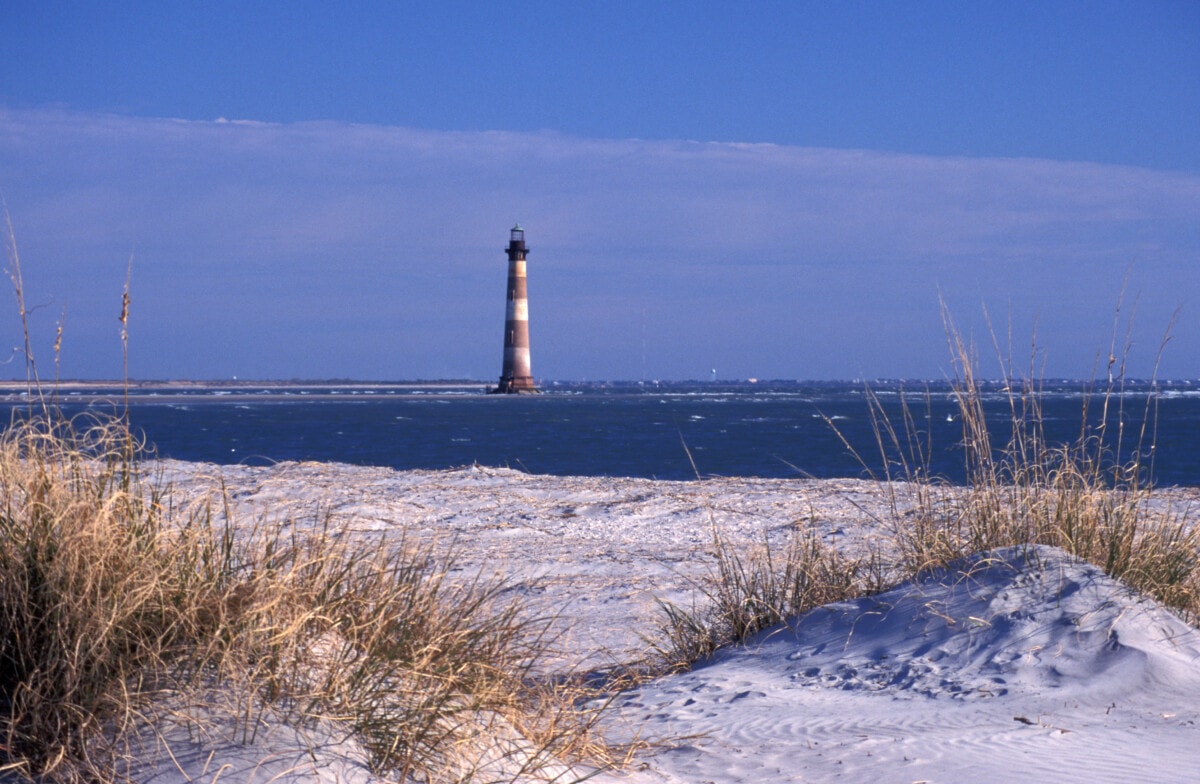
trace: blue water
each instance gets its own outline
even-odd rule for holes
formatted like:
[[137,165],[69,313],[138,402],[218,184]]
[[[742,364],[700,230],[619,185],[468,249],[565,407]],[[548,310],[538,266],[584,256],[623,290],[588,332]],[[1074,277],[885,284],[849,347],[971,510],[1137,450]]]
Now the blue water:
[[[286,460],[332,461],[399,468],[444,468],[475,464],[510,467],[541,474],[689,479],[696,476],[821,477],[883,476],[886,469],[877,442],[867,395],[862,385],[783,383],[730,385],[697,383],[668,385],[554,385],[538,396],[487,396],[478,388],[375,385],[139,388],[130,395],[129,418],[161,456],[186,460],[257,464]],[[1200,485],[1200,384],[1177,383],[1160,388],[1152,400],[1154,437],[1143,442],[1143,458],[1158,485]],[[949,389],[943,385],[877,384],[871,386],[891,423],[902,424],[901,396],[907,397],[913,430],[928,447],[925,462],[931,474],[964,482],[961,423]],[[1041,398],[1048,441],[1069,442],[1080,436],[1083,405],[1082,383],[1049,385]],[[1135,447],[1150,390],[1139,386],[1124,395],[1124,457]],[[1011,419],[1008,396],[996,388],[985,397],[988,420],[998,446],[1005,441]],[[101,400],[113,390],[91,389],[59,394],[60,407],[66,415],[113,404]],[[1092,401],[1091,426],[1099,425],[1099,399]],[[1117,418],[1110,415],[1109,434],[1117,431]],[[887,456],[895,472],[899,452]]]

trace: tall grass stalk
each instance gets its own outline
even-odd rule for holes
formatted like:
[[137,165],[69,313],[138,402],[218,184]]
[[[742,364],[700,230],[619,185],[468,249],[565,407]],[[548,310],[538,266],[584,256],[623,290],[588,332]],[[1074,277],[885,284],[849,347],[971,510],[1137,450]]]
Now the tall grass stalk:
[[5,217],[5,242],[8,261],[7,272],[14,289],[23,338],[22,358],[26,373],[26,390],[31,406],[37,392],[37,400],[41,401],[41,385],[37,375],[37,366],[34,360],[32,344],[28,323],[29,312],[26,305],[25,292],[19,254],[10,214],[4,201],[0,201]]

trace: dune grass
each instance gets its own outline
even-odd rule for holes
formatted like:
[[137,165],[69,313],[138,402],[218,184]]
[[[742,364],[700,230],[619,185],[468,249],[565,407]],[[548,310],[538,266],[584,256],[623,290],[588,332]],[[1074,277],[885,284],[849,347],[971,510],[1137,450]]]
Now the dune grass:
[[[948,490],[918,471],[905,476],[908,514],[893,514],[892,529],[903,573],[914,574],[981,551],[1014,545],[1041,544],[1060,548],[1103,569],[1109,575],[1172,608],[1194,624],[1200,617],[1200,531],[1188,521],[1185,511],[1155,501],[1153,479],[1154,442],[1158,391],[1153,379],[1145,393],[1129,393],[1124,370],[1131,343],[1110,348],[1106,379],[1082,387],[1078,435],[1069,442],[1053,443],[1046,438],[1042,385],[1032,358],[1027,373],[1016,373],[1012,361],[1002,360],[1003,376],[992,388],[1007,402],[1007,427],[989,428],[983,402],[989,391],[979,379],[975,353],[946,317],[955,367],[954,398],[962,428],[961,448],[967,480],[966,488]],[[894,451],[900,442],[888,435]]]
[[699,602],[688,608],[660,599],[661,616],[657,636],[650,638],[653,672],[682,672],[727,645],[740,643],[758,632],[785,622],[789,618],[824,604],[879,590],[878,562],[872,557],[851,558],[840,552],[813,531],[795,527],[783,548],[773,548],[768,540],[747,551],[741,551],[714,529],[712,552],[715,559],[708,579],[697,584]]
[[528,619],[502,580],[450,578],[455,569],[453,551],[410,542],[356,539],[329,522],[306,533],[266,522],[240,527],[221,508],[220,487],[209,502],[174,510],[138,461],[138,449],[121,421],[96,422],[85,428],[36,418],[16,422],[0,436],[0,751],[6,770],[48,781],[118,781],[140,726],[171,707],[203,702],[207,707],[190,721],[232,728],[235,742],[252,742],[261,713],[301,726],[322,722],[355,739],[380,774],[432,781],[508,780],[519,775],[561,771],[564,757],[603,762],[606,749],[592,730],[604,703],[591,702],[578,684],[543,679],[538,668],[551,646],[546,619]]
[[[952,392],[963,434],[959,444],[967,480],[965,486],[954,486],[929,472],[929,458],[934,448],[928,422],[929,395],[901,396],[900,415],[890,414],[869,388],[866,397],[883,476],[876,475],[860,455],[865,473],[889,486],[890,511],[871,555],[851,558],[808,532],[797,533],[781,554],[765,545],[745,552],[714,535],[714,564],[697,608],[662,602],[657,654],[667,670],[683,670],[717,650],[822,603],[873,593],[980,552],[1017,545],[1051,545],[1094,564],[1136,591],[1158,600],[1193,624],[1200,622],[1200,532],[1185,509],[1175,509],[1155,499],[1152,478],[1157,391],[1153,382],[1143,397],[1129,394],[1124,373],[1130,341],[1118,352],[1115,337],[1104,381],[1083,388],[1078,436],[1068,443],[1052,443],[1046,438],[1042,386],[1033,360],[1027,373],[1018,373],[1010,360],[1001,360],[1002,378],[989,383],[979,379],[977,355],[944,312],[955,371]],[[1002,394],[1009,415],[1006,429],[988,425],[984,399]],[[854,453],[853,445],[842,435],[843,446]]]

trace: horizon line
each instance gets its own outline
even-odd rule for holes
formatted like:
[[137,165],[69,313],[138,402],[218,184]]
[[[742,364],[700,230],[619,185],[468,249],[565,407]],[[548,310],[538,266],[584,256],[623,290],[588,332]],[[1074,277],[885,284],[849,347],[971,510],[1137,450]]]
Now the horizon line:
[[[77,378],[52,380],[0,379],[0,390],[36,388],[39,392],[50,393],[56,389],[83,387],[141,388],[156,386],[232,387],[273,386],[319,386],[388,387],[443,386],[470,387],[494,385],[495,381],[466,378],[366,379],[341,377],[327,378],[234,378],[220,379],[187,378],[145,379]],[[542,379],[538,381],[539,388],[558,385],[619,386],[677,385],[733,385],[766,386],[784,384],[840,385],[877,383],[898,384],[908,383],[948,385],[959,383],[959,378],[881,377],[866,378],[729,378],[703,379]],[[1200,384],[1200,377],[1159,378],[1127,376],[1114,379],[1047,376],[1034,378],[1016,377],[978,378],[979,382],[989,384],[1010,384],[1014,382],[1097,385],[1106,384]]]

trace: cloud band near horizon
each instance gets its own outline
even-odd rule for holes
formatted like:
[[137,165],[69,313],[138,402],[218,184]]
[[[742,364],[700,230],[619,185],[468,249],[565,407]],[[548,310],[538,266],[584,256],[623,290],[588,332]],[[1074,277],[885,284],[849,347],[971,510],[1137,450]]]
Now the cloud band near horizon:
[[140,118],[45,109],[0,111],[0,187],[11,213],[30,301],[46,305],[32,323],[44,347],[66,302],[65,377],[112,377],[121,371],[116,313],[130,255],[134,258],[131,372],[137,378],[491,378],[499,373],[507,229],[518,220],[528,231],[532,345],[538,377],[569,379],[705,378],[713,367],[725,378],[943,377],[948,366],[937,301],[942,296],[969,332],[982,331],[983,308],[1024,336],[1036,326],[1051,376],[1086,376],[1108,343],[1123,281],[1138,304],[1133,372],[1148,376],[1160,334],[1177,308],[1183,308],[1160,376],[1199,377],[1200,175],[1083,162],[947,157],[758,144],[569,137],[558,133],[446,132],[331,122],[282,124]]

